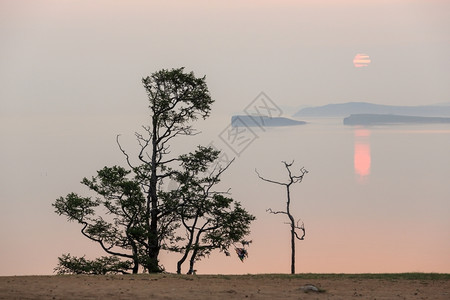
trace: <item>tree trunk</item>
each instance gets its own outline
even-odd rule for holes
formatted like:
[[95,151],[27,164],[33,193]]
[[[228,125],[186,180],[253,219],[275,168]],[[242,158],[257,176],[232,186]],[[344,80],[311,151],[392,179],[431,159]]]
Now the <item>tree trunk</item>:
[[[189,231],[189,235],[190,235],[188,244],[186,247],[185,252],[183,256],[177,263],[177,274],[181,274],[181,267],[182,265],[185,261],[186,260],[191,249],[194,237],[195,226],[196,226],[198,219],[198,215],[196,215],[196,217],[192,226],[190,230]],[[184,221],[183,222],[185,225]]]
[[[181,259],[177,262],[177,274],[181,274],[181,267],[183,263],[184,263],[187,258],[191,248],[192,244],[192,237],[191,239],[186,247],[185,252]],[[194,233],[191,233],[191,237],[192,235]]]
[[160,267],[159,266],[159,261],[158,259],[159,251],[154,249],[150,249],[149,253],[148,258],[147,266],[146,267],[149,273],[161,273],[162,271]]
[[137,274],[139,269],[139,262],[136,260],[133,261],[134,263],[132,271],[132,274]]
[[133,267],[132,272],[133,274],[137,274],[139,269],[139,263],[140,265],[138,254],[138,250],[136,245],[132,240],[131,244],[133,253]]
[[286,212],[290,221],[291,225],[291,274],[295,274],[295,221],[293,217],[290,213],[290,184],[286,184],[287,196],[287,205]]
[[198,252],[198,247],[200,238],[202,231],[203,230],[199,230],[197,234],[193,250],[190,260],[190,264],[188,273],[186,274],[191,274],[189,275],[195,274],[194,266],[196,257]]
[[158,215],[157,204],[156,191],[152,191],[151,210],[150,219],[151,217],[148,240],[149,249],[148,250],[148,257],[147,268],[149,273],[158,273],[162,271],[159,266],[159,262],[158,257],[160,249],[159,245],[159,241],[160,237],[158,235]]
[[295,274],[295,229],[292,224],[291,231],[291,274]]
[[148,200],[150,203],[150,213],[149,215],[150,219],[148,231],[148,255],[145,266],[149,273],[157,273],[161,272],[159,265],[158,257],[160,249],[159,245],[158,226],[158,212],[157,207],[156,184],[156,175],[154,179],[152,173],[150,192],[150,200]]
[[147,209],[150,208],[150,220],[148,236],[148,244],[149,248],[148,250],[147,269],[149,273],[157,273],[161,272],[159,265],[158,257],[160,249],[159,245],[159,241],[161,237],[158,236],[158,208],[157,185],[158,181],[157,176],[157,157],[158,153],[157,128],[157,124],[156,117],[154,117],[153,122],[152,149],[152,155],[150,181],[149,192],[149,196],[147,199]]
[[187,274],[191,275],[195,273],[194,266],[195,262],[195,258],[197,254],[197,247],[194,247],[193,253],[190,260],[189,271],[188,270]]

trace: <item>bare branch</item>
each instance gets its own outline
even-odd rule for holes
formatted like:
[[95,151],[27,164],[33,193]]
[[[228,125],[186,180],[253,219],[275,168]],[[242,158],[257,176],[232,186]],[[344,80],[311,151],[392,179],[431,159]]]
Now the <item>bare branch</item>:
[[302,224],[300,226],[298,225],[300,221],[301,220],[298,220],[296,225],[293,227],[296,229],[298,229],[302,231],[302,235],[300,238],[298,234],[294,229],[294,233],[297,239],[300,240],[304,240],[304,239],[306,232],[303,221]]
[[[284,211],[274,211],[270,208],[265,211],[268,212],[272,214],[285,214],[287,215],[288,213]],[[286,223],[289,224],[291,223]]]
[[116,143],[117,143],[119,148],[121,152],[125,155],[127,163],[128,164],[130,168],[134,168],[131,163],[130,158],[127,152],[124,150],[119,141],[120,134],[119,133],[116,137]]
[[257,169],[255,169],[255,171],[259,178],[264,181],[280,185],[284,185],[285,186],[288,184],[284,183],[283,183],[271,180],[264,178],[258,173]]

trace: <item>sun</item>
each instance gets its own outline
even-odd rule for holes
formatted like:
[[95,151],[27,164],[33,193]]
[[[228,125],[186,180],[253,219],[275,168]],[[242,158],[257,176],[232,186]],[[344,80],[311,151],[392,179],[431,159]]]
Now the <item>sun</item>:
[[366,54],[361,53],[357,53],[359,54],[356,54],[353,60],[353,63],[356,68],[367,67],[368,67],[371,62],[370,56]]

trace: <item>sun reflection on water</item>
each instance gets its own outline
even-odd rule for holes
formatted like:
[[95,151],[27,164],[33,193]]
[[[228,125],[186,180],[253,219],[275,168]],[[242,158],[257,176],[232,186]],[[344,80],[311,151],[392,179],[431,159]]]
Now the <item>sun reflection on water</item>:
[[370,142],[369,139],[370,135],[370,131],[366,129],[355,129],[354,134],[355,138],[354,151],[354,169],[359,181],[363,182],[367,180],[370,174],[371,164]]

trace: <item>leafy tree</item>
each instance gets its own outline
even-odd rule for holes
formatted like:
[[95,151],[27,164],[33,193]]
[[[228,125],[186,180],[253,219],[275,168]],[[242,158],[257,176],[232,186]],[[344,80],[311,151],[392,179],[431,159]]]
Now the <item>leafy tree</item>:
[[[187,222],[195,219],[204,221],[201,230],[194,226],[195,239],[190,247],[186,246],[184,253],[189,253],[192,249],[191,262],[208,254],[212,249],[219,248],[224,251],[237,237],[248,233],[248,224],[252,218],[237,202],[231,209],[233,200],[223,195],[204,190],[215,176],[210,176],[198,180],[207,180],[194,184],[194,177],[182,181],[182,174],[197,174],[206,170],[197,165],[192,155],[173,156],[170,151],[170,144],[175,137],[192,135],[196,133],[191,124],[195,119],[208,117],[213,103],[206,84],[205,77],[198,78],[192,73],[186,73],[183,68],[168,70],[161,70],[142,80],[149,100],[150,116],[150,124],[143,127],[145,133],[135,133],[139,147],[137,157],[133,159],[120,143],[118,135],[117,143],[126,159],[129,169],[116,166],[102,168],[93,179],[84,178],[82,183],[99,196],[94,199],[71,193],[56,200],[53,205],[57,214],[66,216],[69,221],[75,221],[83,225],[81,231],[84,236],[99,244],[105,252],[129,264],[133,273],[137,273],[140,264],[149,272],[162,272],[158,259],[161,249],[173,250],[184,239],[176,234],[180,225],[186,228]],[[198,164],[210,164],[212,159],[216,159],[218,154],[207,148],[200,148],[195,154],[202,157]],[[182,187],[179,194],[162,190],[163,181],[176,177]],[[195,195],[193,191],[200,192],[203,186],[203,194]],[[245,220],[239,225],[239,219]],[[85,260],[80,262],[89,265]]]
[[187,237],[184,245],[178,246],[176,250],[184,253],[177,264],[177,273],[181,273],[181,267],[190,254],[188,275],[194,273],[194,266],[195,262],[208,255],[216,248],[229,255],[228,248],[248,235],[250,223],[256,218],[241,207],[240,203],[227,196],[228,192],[218,192],[213,189],[220,181],[220,177],[226,169],[230,166],[231,162],[223,168],[218,165],[213,166],[220,153],[210,147],[199,147],[195,152],[180,156],[182,171],[176,172],[174,178],[179,184],[179,188],[170,195],[179,199],[178,212]]
[[[280,182],[264,178],[255,169],[255,171],[260,179],[267,182],[283,186],[286,188],[286,209],[279,211],[273,211],[270,207],[267,211],[273,214],[283,214],[287,216],[289,220],[288,225],[290,226],[291,242],[291,274],[295,274],[295,240],[304,240],[306,232],[303,222],[300,226],[300,219],[296,222],[291,212],[290,206],[291,202],[291,196],[290,189],[293,184],[302,182],[304,175],[308,173],[308,172],[304,167],[300,168],[299,175],[293,175],[290,169],[294,162],[288,163],[284,161],[283,162],[288,174],[288,178],[287,182]],[[301,235],[298,233],[301,232]]]

